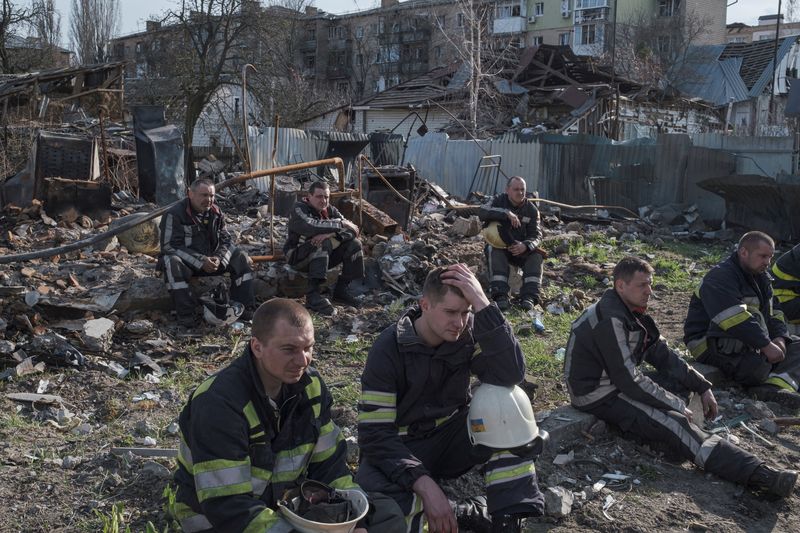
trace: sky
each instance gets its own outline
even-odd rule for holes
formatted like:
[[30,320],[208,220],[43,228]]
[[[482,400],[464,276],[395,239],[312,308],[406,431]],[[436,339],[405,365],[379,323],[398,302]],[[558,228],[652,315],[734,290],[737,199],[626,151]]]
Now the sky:
[[[121,6],[122,16],[120,34],[134,33],[145,29],[145,21],[151,15],[157,15],[175,6],[177,0],[121,0]],[[773,14],[777,12],[778,0],[739,0],[728,7],[727,18],[727,23],[740,22],[751,25],[755,25],[759,16],[767,14]],[[374,7],[380,3],[376,0],[315,0],[314,5],[325,11],[333,13],[340,13],[360,10]],[[56,5],[62,15],[62,31],[64,35],[62,39],[66,41],[69,13],[72,0],[56,0]]]

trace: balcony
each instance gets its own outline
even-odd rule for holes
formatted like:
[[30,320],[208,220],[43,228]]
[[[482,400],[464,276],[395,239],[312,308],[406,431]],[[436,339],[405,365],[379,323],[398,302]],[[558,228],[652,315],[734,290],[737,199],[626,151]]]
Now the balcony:
[[522,33],[526,31],[527,27],[527,21],[526,17],[517,16],[519,17],[511,17],[496,19],[493,22],[493,26],[492,30],[493,34]]
[[584,10],[574,12],[574,24],[577,25],[595,22],[601,22],[609,20],[610,10],[607,8],[595,8]]
[[608,0],[575,0],[575,11],[580,10],[600,8],[608,8],[609,4]]

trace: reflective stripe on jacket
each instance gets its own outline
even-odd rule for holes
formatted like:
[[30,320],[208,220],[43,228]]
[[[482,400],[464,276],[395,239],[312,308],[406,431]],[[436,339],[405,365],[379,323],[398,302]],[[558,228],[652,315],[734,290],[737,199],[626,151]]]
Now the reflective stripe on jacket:
[[752,349],[758,350],[770,343],[772,338],[787,336],[787,331],[783,314],[778,303],[774,298],[768,273],[753,275],[745,272],[739,264],[738,254],[734,252],[731,256],[714,267],[707,273],[691,297],[688,311],[684,326],[684,341],[694,357],[702,359],[708,349],[708,338],[734,338]]
[[179,418],[181,440],[175,481],[178,487],[174,515],[184,524],[211,524],[218,531],[289,531],[288,524],[278,515],[276,503],[286,490],[307,478],[318,480],[340,489],[356,488],[346,463],[346,445],[339,429],[329,417],[332,398],[317,372],[310,367],[298,383],[284,386],[280,399],[274,403],[266,396],[248,347],[243,355],[222,371],[204,381],[194,392]]

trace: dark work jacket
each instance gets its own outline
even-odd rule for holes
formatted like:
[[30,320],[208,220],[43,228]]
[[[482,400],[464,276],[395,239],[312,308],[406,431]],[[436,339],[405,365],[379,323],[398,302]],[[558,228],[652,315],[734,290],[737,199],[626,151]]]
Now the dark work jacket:
[[330,418],[332,398],[317,372],[310,367],[297,384],[284,385],[280,399],[274,404],[268,399],[258,374],[249,345],[243,355],[217,374],[207,379],[196,389],[179,417],[181,439],[175,481],[178,487],[177,501],[172,511],[182,522],[206,520],[217,531],[286,531],[290,529],[276,511],[276,502],[287,488],[294,487],[306,478],[320,481],[340,489],[356,488],[346,463],[346,445],[339,429]]
[[481,382],[510,387],[521,382],[525,371],[523,354],[509,324],[494,303],[475,314],[457,341],[443,343],[435,348],[428,346],[415,330],[412,323],[422,314],[418,308],[412,308],[395,324],[383,331],[370,350],[361,381],[362,395],[359,404],[358,436],[361,453],[391,480],[409,491],[418,477],[430,474],[420,460],[413,455],[404,443],[404,439],[423,437],[461,411],[467,409],[470,401],[469,385],[471,375],[476,375]]
[[344,216],[332,204],[327,207],[328,218],[323,218],[320,212],[303,200],[295,203],[288,221],[288,236],[283,248],[286,253],[304,243],[306,239],[318,234],[335,233],[340,241],[352,240],[355,236],[354,232],[343,225]]
[[[772,284],[774,295],[781,304],[796,299],[800,294],[800,245],[797,245],[790,250],[782,255],[774,264],[772,268],[772,273],[773,277]],[[795,320],[800,317],[786,317],[791,320]],[[789,308],[785,308],[787,312]]]
[[701,393],[709,389],[712,385],[667,345],[650,315],[631,312],[613,289],[607,289],[598,302],[589,307],[572,325],[564,360],[564,372],[572,405],[581,410],[589,410],[615,395],[623,394],[632,399],[662,410],[672,410],[682,413],[686,406],[684,401],[660,386],[642,373],[640,367],[643,362],[651,364],[661,373],[672,378],[690,390]]
[[684,326],[684,341],[694,357],[702,360],[708,351],[707,338],[734,338],[753,350],[760,350],[776,337],[788,337],[783,313],[774,298],[768,273],[753,275],[744,271],[740,265],[736,251],[730,257],[712,268],[705,276],[691,297],[688,311]]
[[208,224],[202,224],[197,214],[193,212],[189,199],[185,199],[174,206],[161,217],[160,229],[161,255],[174,255],[180,258],[188,265],[201,271],[205,257],[219,257],[223,268],[227,267],[234,249],[232,239],[225,226],[224,216],[216,204],[212,204],[209,214]]
[[[513,206],[506,193],[501,193],[479,207],[479,217],[485,227],[492,221],[500,222],[500,237],[509,245],[516,241],[524,243],[530,252],[534,251],[542,237],[539,212],[533,202],[527,199],[519,206]],[[512,227],[507,215],[509,211],[513,213],[519,218],[521,225],[517,229]]]

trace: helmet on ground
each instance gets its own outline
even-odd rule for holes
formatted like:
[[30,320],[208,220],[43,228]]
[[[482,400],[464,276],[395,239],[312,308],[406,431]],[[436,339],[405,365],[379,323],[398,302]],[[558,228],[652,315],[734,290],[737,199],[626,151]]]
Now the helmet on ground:
[[[365,494],[360,489],[343,490],[333,489],[321,483],[312,481],[305,481],[299,491],[292,491],[293,496],[285,497],[277,503],[281,516],[296,530],[302,533],[350,533],[355,529],[357,522],[365,516],[369,509],[369,502]],[[306,496],[308,484],[314,485],[313,490],[326,490],[326,498],[322,501],[318,501],[313,497]]]
[[227,290],[223,284],[219,284],[211,293],[200,298],[203,308],[203,316],[206,322],[212,326],[219,327],[232,324],[244,313],[244,305],[238,302],[229,300]]
[[485,446],[489,448],[509,450],[520,455],[538,455],[549,436],[546,431],[541,431],[537,426],[530,400],[524,391],[518,386],[509,387],[493,385],[484,383],[475,389],[470,405],[468,417],[468,430],[471,442],[476,446]]
[[496,221],[491,221],[482,231],[482,235],[488,244],[495,248],[502,249],[506,249],[508,245],[504,242],[499,233],[500,223]]

